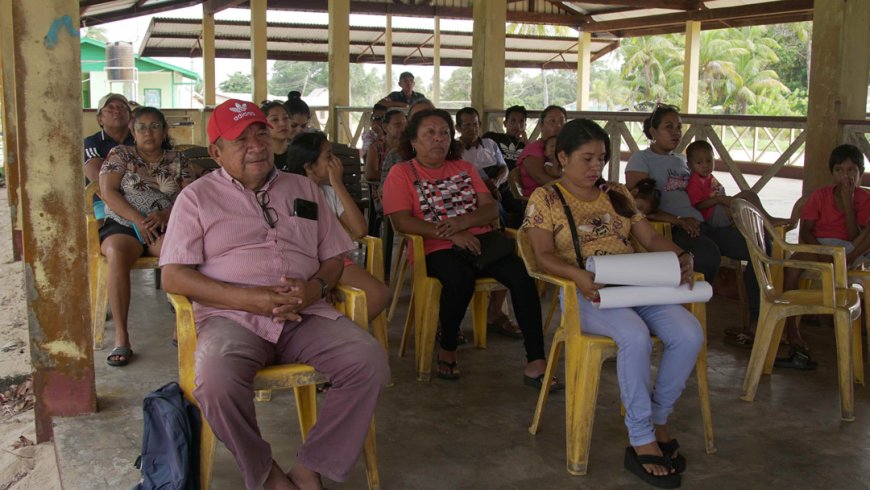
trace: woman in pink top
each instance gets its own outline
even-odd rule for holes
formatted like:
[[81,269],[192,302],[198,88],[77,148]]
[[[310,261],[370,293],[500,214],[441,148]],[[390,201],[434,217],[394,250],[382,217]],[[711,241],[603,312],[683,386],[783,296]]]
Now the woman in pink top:
[[534,189],[559,178],[558,169],[546,166],[545,143],[550,137],[558,135],[567,120],[567,111],[561,106],[551,105],[544,109],[540,116],[541,135],[539,139],[525,146],[517,161],[517,166],[521,168],[520,173],[520,180],[524,196],[530,196]]
[[411,118],[399,148],[410,161],[395,165],[388,175],[383,192],[384,215],[389,215],[397,231],[423,236],[427,273],[442,283],[439,314],[441,325],[440,351],[437,357],[437,377],[445,379],[457,380],[460,373],[456,360],[456,337],[474,291],[475,277],[492,277],[510,289],[514,311],[523,334],[527,358],[523,382],[540,389],[546,367],[540,305],[534,282],[528,275],[523,263],[516,255],[510,254],[477,271],[465,257],[466,251],[479,256],[482,246],[477,237],[491,230],[491,224],[498,218],[496,202],[473,166],[459,158],[461,151],[454,141],[455,132],[451,117],[446,111],[433,109],[419,112]]

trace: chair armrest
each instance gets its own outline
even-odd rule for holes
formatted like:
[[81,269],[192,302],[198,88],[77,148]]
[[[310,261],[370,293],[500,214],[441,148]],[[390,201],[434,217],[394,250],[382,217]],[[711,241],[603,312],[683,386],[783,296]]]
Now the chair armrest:
[[335,302],[333,306],[346,316],[363,328],[368,330],[368,317],[366,297],[364,291],[345,284],[340,283],[335,286],[334,294]]
[[782,260],[770,259],[770,263],[780,265],[783,267],[795,268],[819,273],[822,284],[823,306],[833,307],[835,304],[835,288],[846,287],[838,285],[835,281],[835,269],[834,265],[829,263],[800,260],[786,259]]
[[175,310],[178,350],[179,384],[188,399],[194,403],[192,396],[194,385],[194,369],[197,338],[193,308],[192,304],[186,296],[171,293],[167,293],[167,297]]
[[356,240],[366,246],[366,258],[365,256],[366,271],[377,279],[383,282],[384,278],[384,268],[383,243],[380,238],[367,235]]
[[833,279],[836,287],[847,287],[847,275],[845,253],[845,248],[841,246],[835,246],[808,244],[795,244],[783,243],[783,250],[794,253],[810,253],[831,256],[833,260]]

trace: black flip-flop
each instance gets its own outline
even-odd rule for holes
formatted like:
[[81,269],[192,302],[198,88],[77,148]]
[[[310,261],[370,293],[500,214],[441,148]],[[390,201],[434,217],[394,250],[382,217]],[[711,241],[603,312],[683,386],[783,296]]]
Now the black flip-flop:
[[648,472],[643,466],[645,464],[650,464],[662,466],[669,469],[673,469],[670,458],[665,456],[642,455],[638,455],[632,446],[628,446],[625,451],[624,465],[625,469],[637,476],[642,480],[647,483],[658,488],[668,488],[666,489],[679,488],[681,485],[681,475],[674,473],[670,473],[666,475],[655,475]]
[[[437,360],[438,368],[436,371],[436,376],[441,379],[450,380],[458,380],[460,377],[460,373],[456,362],[450,362],[439,359]],[[446,368],[449,372],[442,371],[441,367],[442,368]]]
[[809,354],[805,349],[798,347],[793,349],[788,357],[780,358],[776,358],[774,362],[774,367],[793,369],[806,371],[811,370],[815,370],[819,366],[817,362],[811,359]]
[[[531,377],[523,374],[523,384],[540,390],[542,387],[544,379],[544,374],[542,374],[537,377]],[[550,387],[550,392],[556,392],[561,391],[565,389],[565,385],[563,383],[559,382],[557,378],[553,376]]]
[[[664,455],[671,459],[673,467],[678,474],[684,472],[687,466],[687,461],[681,452],[677,452],[680,446],[676,439],[672,439],[670,442],[658,442],[660,449]],[[675,452],[677,456],[674,456]]]

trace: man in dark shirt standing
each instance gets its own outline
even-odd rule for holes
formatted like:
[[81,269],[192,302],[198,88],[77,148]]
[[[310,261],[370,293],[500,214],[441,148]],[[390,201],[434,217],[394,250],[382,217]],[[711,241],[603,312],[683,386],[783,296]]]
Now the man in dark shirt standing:
[[425,100],[426,98],[423,94],[413,91],[415,84],[415,79],[413,74],[407,71],[401,73],[398,84],[402,90],[392,92],[378,102],[388,108],[395,107],[406,108],[419,100]]
[[[84,173],[88,182],[98,182],[100,170],[103,162],[110,150],[119,144],[128,145],[133,145],[134,141],[129,129],[131,114],[129,103],[125,96],[115,93],[108,93],[100,99],[98,107],[97,120],[101,128],[100,131],[84,139]],[[94,202],[95,217],[99,220],[104,218],[103,203],[95,195]]]
[[[506,133],[488,132],[481,137],[491,139],[496,142],[509,169],[513,170],[520,155],[527,142],[525,130],[528,112],[523,106],[515,105],[506,109],[504,119]],[[507,226],[514,227],[521,223],[525,208],[524,203],[514,198],[505,182],[499,189],[502,206],[506,212],[505,219]]]

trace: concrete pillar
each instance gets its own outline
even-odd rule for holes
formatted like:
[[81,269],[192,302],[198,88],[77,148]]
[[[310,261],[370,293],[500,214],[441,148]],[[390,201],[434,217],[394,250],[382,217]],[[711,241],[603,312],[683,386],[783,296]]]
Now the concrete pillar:
[[3,157],[12,234],[13,261],[21,261],[23,253],[22,232],[19,210],[20,195],[18,162],[17,123],[15,91],[14,39],[13,41],[14,24],[12,16],[12,0],[0,0],[0,76],[2,88],[1,94],[3,105],[2,120],[4,153]]
[[700,36],[700,31],[701,23],[698,21],[686,21],[684,65],[683,94],[681,112],[685,114],[692,113],[697,113],[699,72]]
[[808,113],[807,120],[803,192],[805,196],[817,187],[830,183],[830,173],[827,166],[830,153],[833,148],[844,141],[843,129],[838,121],[842,119],[865,119],[870,58],[866,49],[870,42],[870,0],[816,0],[814,4],[810,72]]
[[392,51],[392,18],[391,14],[386,14],[386,26],[384,38],[385,52],[385,93],[388,94],[394,90],[395,90],[392,79],[392,60],[393,56]]
[[591,33],[587,32],[580,32],[578,42],[577,89],[577,109],[581,111],[585,111],[589,110],[590,77],[591,69]]
[[503,110],[504,100],[505,66],[505,46],[506,0],[473,0],[473,16],[474,22],[472,55],[475,62],[472,67],[472,78],[471,105],[483,114],[490,109]]
[[266,99],[268,95],[267,60],[267,22],[266,18],[267,6],[267,0],[250,0],[251,22],[251,48],[253,101],[257,104]]
[[350,102],[349,67],[350,58],[349,53],[349,24],[350,2],[341,0],[328,0],[328,17],[329,21],[328,38],[329,54],[328,58],[329,70],[328,76],[329,98],[329,133],[332,141],[347,144],[349,140],[344,129],[349,127],[349,118],[347,112],[337,113],[336,106],[348,106]]
[[[87,296],[88,286],[83,200],[84,178],[82,170],[82,97],[80,84],[68,82],[80,80],[81,68],[79,29],[79,2],[75,0],[53,0],[40,2],[12,2],[16,73],[15,86],[28,88],[16,92],[18,123],[18,143],[25,268],[25,283],[35,402],[36,433],[38,442],[48,441],[53,435],[51,417],[70,416],[94,412],[96,408],[94,365]],[[47,110],[45,101],[64,101]]]
[[204,72],[204,102],[206,106],[212,106],[216,105],[215,60],[215,25],[214,14],[206,11],[205,4],[203,4],[202,39],[203,68]]
[[440,49],[441,45],[440,34],[440,17],[436,16],[434,20],[434,38],[433,71],[433,75],[431,99],[434,105],[438,107],[440,103],[440,65],[441,59]]

